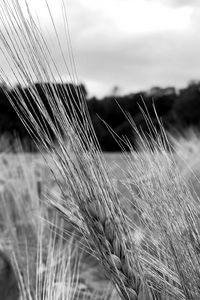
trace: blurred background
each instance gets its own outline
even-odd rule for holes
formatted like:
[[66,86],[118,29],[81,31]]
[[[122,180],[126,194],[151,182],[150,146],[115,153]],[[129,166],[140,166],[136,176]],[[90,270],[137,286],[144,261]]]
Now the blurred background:
[[[122,150],[117,142],[111,135],[108,129],[109,125],[118,136],[128,138],[134,148],[137,148],[135,131],[121,110],[128,112],[133,119],[138,129],[145,132],[149,132],[141,107],[148,112],[155,126],[159,129],[158,119],[153,108],[153,104],[166,130],[174,135],[182,134],[189,128],[200,129],[200,41],[199,37],[200,19],[200,2],[193,0],[188,1],[180,0],[81,0],[57,1],[49,0],[47,5],[46,1],[28,1],[30,9],[38,23],[59,72],[59,77],[55,72],[53,80],[58,89],[62,90],[62,85],[75,91],[75,84],[71,84],[69,72],[77,74],[78,78],[76,84],[80,86],[87,101],[92,121],[102,150],[113,152]],[[13,136],[19,136],[27,145],[31,143],[26,131],[7,99],[8,95],[13,97],[13,89],[17,87],[24,90],[24,96],[28,90],[28,86],[13,76],[13,71],[3,55],[0,55],[1,68],[10,80],[2,80],[0,95],[0,131],[12,144]],[[36,88],[45,102],[46,98],[42,87],[45,83],[35,80]],[[66,42],[66,29],[70,31],[71,44]],[[69,65],[69,71],[63,61],[63,52]],[[76,71],[70,64],[73,58],[76,62]],[[62,49],[62,53],[58,46],[57,35],[59,36]],[[52,18],[55,24],[57,32],[52,31]],[[68,26],[62,16],[67,13]],[[17,30],[13,33],[13,40],[19,34]],[[72,45],[73,57],[70,53],[69,45]],[[6,31],[4,27],[0,26],[1,30]],[[26,58],[22,48],[22,55]],[[24,3],[24,13],[26,8]],[[34,149],[33,144],[30,149]],[[6,22],[4,18],[4,26]]]

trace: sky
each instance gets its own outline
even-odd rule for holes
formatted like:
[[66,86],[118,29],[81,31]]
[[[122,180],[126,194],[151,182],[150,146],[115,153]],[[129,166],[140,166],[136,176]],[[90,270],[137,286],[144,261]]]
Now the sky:
[[[79,80],[85,84],[90,96],[94,95],[101,97],[112,93],[113,86],[118,86],[120,94],[151,89],[154,85],[163,87],[172,86],[179,88],[184,87],[190,80],[200,80],[200,0],[64,0],[67,12],[69,28],[77,70]],[[30,1],[30,6],[36,14],[41,23],[47,30],[47,39],[52,48],[54,59],[59,68],[61,74],[64,78],[67,72],[62,60],[61,54],[55,47],[56,41],[50,30],[50,20],[46,5],[40,0]],[[65,52],[67,49],[65,37],[63,33],[63,26],[61,0],[48,0],[49,5]]]

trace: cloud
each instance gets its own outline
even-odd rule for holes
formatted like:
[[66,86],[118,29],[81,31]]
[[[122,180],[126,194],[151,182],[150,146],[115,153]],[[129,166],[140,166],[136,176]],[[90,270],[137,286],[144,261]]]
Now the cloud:
[[[194,0],[186,1],[190,3],[190,7],[182,6],[185,1],[171,0],[116,0],[116,3],[139,3],[134,12],[130,11],[129,15],[124,14],[123,18],[129,17],[132,25],[125,28],[118,24],[115,18],[115,11],[103,10],[90,3],[96,3],[97,0],[74,0],[69,2],[70,4],[68,9],[69,25],[73,47],[74,54],[77,65],[78,75],[81,81],[85,83],[91,94],[103,95],[110,91],[115,84],[120,87],[122,92],[135,91],[149,88],[155,85],[167,86],[170,85],[183,86],[191,79],[200,79],[200,63],[199,59],[200,47],[200,40],[198,39],[200,27],[200,8],[196,6],[194,10],[191,6],[198,2]],[[67,69],[63,62],[62,55],[59,49],[55,34],[51,34],[51,29],[47,25],[49,33],[46,34],[46,39],[57,67],[64,78],[67,78]],[[55,20],[57,29],[63,48],[63,53],[67,54],[67,49],[63,26],[62,19],[57,10],[55,13]],[[151,6],[145,6],[145,3],[157,3],[155,7],[159,10],[157,11],[147,9]],[[145,14],[138,15],[137,22],[134,17],[141,9],[142,4],[146,9]],[[102,0],[104,4],[109,2],[111,5],[114,0]],[[143,22],[143,29],[139,28]],[[150,16],[152,11],[154,11],[154,15]],[[162,23],[162,19],[165,19],[165,23]],[[172,27],[172,16],[174,21]],[[124,11],[128,11],[126,6]],[[118,9],[118,13],[123,12]],[[44,11],[40,13],[44,16]]]
[[[178,87],[184,86],[191,79],[196,79],[200,78],[200,63],[199,59],[200,45],[200,41],[198,38],[198,32],[200,28],[200,11],[197,1],[159,0],[157,3],[168,6],[171,9],[165,11],[178,17],[180,12],[185,14],[182,19],[186,25],[184,29],[167,27],[160,30],[159,23],[154,31],[146,31],[136,34],[136,32],[123,32],[116,29],[112,23],[108,26],[108,19],[103,18],[101,23],[99,15],[95,15],[95,19],[90,19],[89,14],[86,22],[80,34],[76,31],[77,35],[74,41],[80,78],[87,83],[92,93],[104,94],[111,90],[112,86],[119,85],[122,91],[135,91],[149,88],[154,85],[159,85],[163,86],[174,85]],[[171,20],[171,15],[166,15],[166,19],[170,24]],[[150,0],[155,3],[157,0]],[[91,24],[87,27],[87,22]],[[190,7],[187,7],[188,1]],[[72,30],[72,37],[74,35]]]
[[187,7],[185,6],[189,7],[193,7],[197,5],[199,5],[199,0],[146,0],[147,2],[151,2],[153,3],[158,2],[163,4],[167,6],[170,6],[176,8]]
[[[112,86],[117,85],[124,91],[136,91],[142,89],[146,89],[156,85],[166,86],[171,85],[175,85],[179,87],[184,85],[191,79],[200,78],[200,63],[199,59],[200,45],[200,41],[196,38],[196,34],[185,35],[177,33],[171,34],[171,32],[164,32],[155,34],[140,36],[131,40],[121,37],[121,42],[113,41],[99,37],[98,42],[91,45],[89,43],[83,44],[79,44],[79,50],[77,54],[77,63],[79,67],[79,71],[80,78],[92,89],[96,89],[92,91],[103,94],[111,90]],[[101,93],[98,88],[98,82],[102,89]],[[96,83],[90,85],[91,82]]]

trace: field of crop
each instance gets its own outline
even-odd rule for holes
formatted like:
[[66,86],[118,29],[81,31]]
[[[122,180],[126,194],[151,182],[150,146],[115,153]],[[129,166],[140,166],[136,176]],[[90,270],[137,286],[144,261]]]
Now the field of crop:
[[[70,214],[68,219],[54,209],[55,202],[57,207],[72,203],[69,192],[62,177],[57,173],[52,174],[51,169],[52,159],[48,160],[49,167],[41,154],[6,154],[2,153],[0,159],[1,164],[0,181],[0,196],[1,214],[0,218],[1,230],[1,260],[3,267],[0,271],[0,280],[3,284],[1,295],[5,292],[4,298],[0,297],[0,299],[17,299],[16,282],[12,283],[12,276],[5,276],[5,255],[12,264],[16,279],[19,283],[21,299],[64,299],[68,294],[67,299],[117,299],[117,294],[111,284],[98,258],[95,258],[83,235],[70,220]],[[125,154],[104,154],[109,177],[118,194],[121,203],[132,220],[132,238],[138,246],[143,244],[146,234],[150,234],[155,245],[156,232],[146,232],[150,229],[144,224],[145,217],[139,215],[135,207],[137,198],[143,201],[145,192],[144,185],[148,187],[151,193],[162,195],[164,201],[166,191],[160,185],[159,190],[156,186],[156,181],[163,185],[161,171],[166,174],[169,168],[173,169],[176,164],[178,171],[183,181],[187,181],[188,186],[192,192],[195,199],[199,197],[198,178],[198,159],[199,139],[194,135],[190,140],[181,139],[176,147],[176,152],[171,154],[164,151],[153,153],[148,152]],[[68,213],[72,213],[71,206]],[[13,284],[15,288],[9,288]]]

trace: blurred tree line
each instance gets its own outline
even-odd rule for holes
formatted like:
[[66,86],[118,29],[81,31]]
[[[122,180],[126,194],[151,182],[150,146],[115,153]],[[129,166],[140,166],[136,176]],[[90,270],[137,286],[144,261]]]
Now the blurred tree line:
[[[163,88],[157,87],[152,88],[149,92],[144,92],[132,93],[122,96],[116,94],[99,99],[95,97],[89,98],[86,89],[84,85],[76,86],[67,83],[63,84],[58,83],[53,85],[55,92],[52,92],[52,84],[48,83],[44,84],[38,83],[34,84],[34,95],[29,87],[23,88],[19,86],[11,89],[2,84],[0,87],[0,135],[7,134],[10,139],[10,144],[17,137],[26,144],[29,150],[36,150],[27,131],[11,104],[8,98],[20,101],[24,100],[27,106],[35,116],[39,116],[38,108],[34,104],[33,98],[39,96],[52,117],[54,112],[49,104],[48,97],[58,97],[63,104],[68,114],[73,114],[72,106],[77,106],[76,112],[81,120],[81,115],[79,111],[81,107],[81,95],[86,98],[89,111],[91,118],[98,140],[103,151],[121,151],[120,142],[127,151],[129,147],[121,141],[128,139],[134,148],[136,148],[136,134],[129,120],[130,116],[139,131],[148,134],[153,134],[153,130],[149,127],[143,112],[147,113],[158,132],[160,127],[157,116],[159,117],[165,129],[174,133],[183,131],[190,126],[194,126],[200,129],[200,82],[191,82],[188,86],[178,91],[172,87]],[[51,133],[51,127],[41,118],[40,120],[48,129]],[[126,115],[128,112],[128,119]]]

